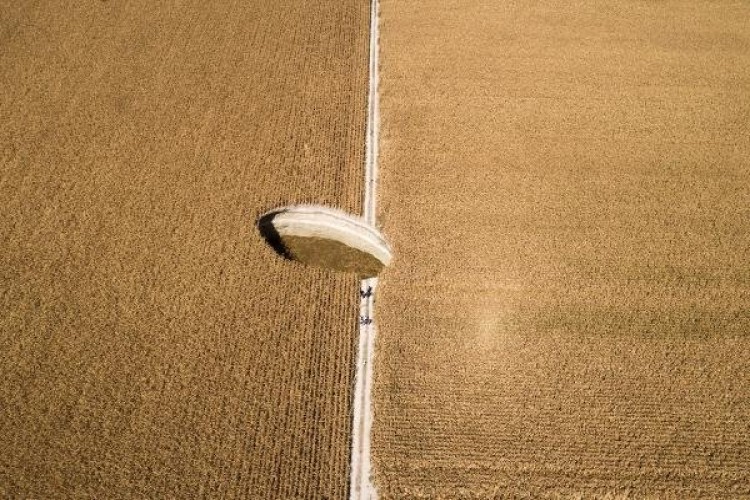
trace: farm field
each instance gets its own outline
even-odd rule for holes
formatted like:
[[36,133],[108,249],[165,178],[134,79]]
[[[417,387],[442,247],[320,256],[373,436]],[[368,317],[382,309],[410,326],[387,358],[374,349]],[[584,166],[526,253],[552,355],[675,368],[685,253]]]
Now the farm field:
[[320,202],[358,214],[362,201],[368,68],[369,1],[278,2],[128,1],[0,3],[0,408],[0,498],[344,498],[348,490],[353,365],[357,339],[358,283],[355,278],[281,261],[261,239],[255,228],[256,217],[277,205]]
[[[589,498],[750,498],[750,41],[750,5],[737,1],[591,2],[380,1],[379,130],[367,135],[371,2],[360,0],[307,2],[102,0],[66,4],[0,1],[0,450],[0,498],[178,498],[341,499],[356,490],[366,499],[368,465],[379,499]],[[283,260],[263,241],[255,225],[260,215],[280,205],[314,203],[362,214],[365,187],[377,169],[377,222],[392,246],[394,260],[360,304],[357,278]],[[357,325],[370,325],[362,338],[375,333],[372,435],[368,434],[370,380],[356,377],[364,396],[355,399],[355,369],[371,373]],[[319,260],[344,266],[343,257],[318,256],[327,243],[306,249]],[[352,444],[354,412],[363,437]],[[378,165],[364,159],[375,147]]]
[[750,6],[742,2],[548,2],[381,1],[381,118],[379,219],[394,248],[394,262],[381,276],[377,301],[378,335],[375,360],[373,454],[374,479],[381,498],[750,498],[750,162]]

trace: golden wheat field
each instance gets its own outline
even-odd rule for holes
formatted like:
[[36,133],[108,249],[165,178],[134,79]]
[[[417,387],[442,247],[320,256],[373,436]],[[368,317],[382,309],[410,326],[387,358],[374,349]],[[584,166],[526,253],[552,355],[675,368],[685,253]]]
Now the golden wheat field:
[[394,263],[381,277],[378,294],[378,336],[374,390],[373,467],[381,498],[750,498],[750,94],[750,5],[736,2],[527,2],[381,1],[381,222],[394,247]]
[[0,498],[345,498],[348,480],[352,383],[356,338],[358,297],[356,278],[281,261],[255,233],[255,218],[277,204],[321,202],[356,212],[361,208],[370,9],[368,2],[90,2],[2,2],[0,17],[0,345]]
[[[453,0],[187,1],[103,0],[68,3],[0,1],[0,498],[478,499],[537,498],[665,499],[750,498],[750,7],[743,1],[490,2]],[[327,214],[351,246],[314,232],[300,236],[289,229],[314,212]],[[285,249],[325,267],[307,266],[276,254],[283,221]],[[324,267],[379,272],[378,282]],[[268,213],[278,214],[279,227],[261,222]],[[376,243],[356,247],[363,232]]]

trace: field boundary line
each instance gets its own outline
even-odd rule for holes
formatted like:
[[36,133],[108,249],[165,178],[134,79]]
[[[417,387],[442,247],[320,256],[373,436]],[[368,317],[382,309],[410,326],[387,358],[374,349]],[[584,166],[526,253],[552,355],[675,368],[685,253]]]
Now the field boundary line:
[[[376,490],[371,480],[371,451],[370,438],[373,418],[371,396],[373,372],[373,360],[376,331],[374,320],[374,294],[377,287],[377,277],[360,281],[359,340],[356,367],[352,422],[352,440],[350,470],[350,500],[375,500],[377,496]],[[365,161],[365,185],[363,205],[363,215],[366,223],[376,226],[376,194],[378,178],[377,166],[378,152],[379,118],[378,85],[379,81],[379,32],[378,28],[379,0],[371,0],[370,15],[369,72],[369,82]]]

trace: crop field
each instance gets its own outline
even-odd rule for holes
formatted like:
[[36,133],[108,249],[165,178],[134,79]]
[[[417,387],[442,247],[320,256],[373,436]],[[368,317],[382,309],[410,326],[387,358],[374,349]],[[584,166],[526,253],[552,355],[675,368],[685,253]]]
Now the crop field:
[[254,224],[261,213],[283,203],[323,203],[356,213],[361,208],[368,73],[369,3],[365,1],[279,2],[134,1],[2,2],[0,13],[0,391],[0,498],[345,498],[348,480],[353,366],[357,339],[358,281],[353,278],[280,260],[258,235]]
[[394,263],[380,277],[374,393],[373,462],[380,498],[750,498],[750,75],[750,5],[740,2],[576,2],[574,6],[553,2],[381,1],[381,70],[380,220],[394,247]]
[[[244,498],[251,499],[750,498],[750,4],[740,1],[493,2],[481,0],[187,1],[105,0],[61,3],[0,1],[0,498]],[[388,265],[375,281],[282,259],[256,228],[260,216],[280,206],[316,204],[367,217],[364,223],[338,211],[336,219],[366,230],[372,215],[388,241]],[[372,254],[354,245],[364,230],[345,232],[354,243],[346,248],[323,233],[297,234],[283,226],[287,253],[305,253],[310,261],[354,270]],[[376,48],[370,10],[380,11]],[[369,278],[387,261],[380,259],[365,270]]]

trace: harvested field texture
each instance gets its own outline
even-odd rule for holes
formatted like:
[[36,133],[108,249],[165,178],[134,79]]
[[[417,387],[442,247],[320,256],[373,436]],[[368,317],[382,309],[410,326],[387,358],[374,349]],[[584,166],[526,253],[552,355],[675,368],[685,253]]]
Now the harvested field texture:
[[380,221],[394,248],[394,262],[381,276],[378,300],[378,336],[375,369],[373,457],[376,483],[382,498],[654,498],[750,498],[750,118],[750,3],[729,1],[661,2],[506,2],[417,0],[413,2],[381,1],[381,80]]
[[259,215],[277,205],[322,202],[358,214],[361,205],[368,73],[369,1],[274,2],[129,1],[2,2],[0,13],[0,403],[0,498],[344,498],[347,491],[353,368],[358,308],[357,279],[282,260],[265,243],[254,226]]

